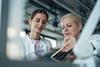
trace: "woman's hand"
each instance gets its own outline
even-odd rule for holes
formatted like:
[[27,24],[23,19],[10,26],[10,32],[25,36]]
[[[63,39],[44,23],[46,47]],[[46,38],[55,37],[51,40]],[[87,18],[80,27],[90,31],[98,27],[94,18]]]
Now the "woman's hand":
[[63,46],[62,51],[67,52],[73,48],[76,42],[76,38],[74,37],[69,36],[69,37],[64,38],[64,48]]
[[[67,52],[74,48],[74,46],[76,42],[76,38],[74,37],[69,36],[69,37],[64,38],[64,46],[61,51],[66,52]],[[70,61],[74,61],[76,58],[76,57],[73,53],[73,52],[69,53],[68,54],[66,57],[66,60]]]
[[73,62],[76,58],[76,57],[72,51],[71,53],[70,53],[66,56],[66,60],[70,62]]

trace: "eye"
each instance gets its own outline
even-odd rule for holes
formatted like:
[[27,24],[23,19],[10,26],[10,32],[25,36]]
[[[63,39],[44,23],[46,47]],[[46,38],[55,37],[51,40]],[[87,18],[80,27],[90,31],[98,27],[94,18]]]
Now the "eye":
[[72,27],[72,24],[67,24],[68,27]]
[[35,21],[38,22],[41,20],[38,18],[37,17]]
[[46,24],[47,21],[46,22],[45,20],[41,23]]

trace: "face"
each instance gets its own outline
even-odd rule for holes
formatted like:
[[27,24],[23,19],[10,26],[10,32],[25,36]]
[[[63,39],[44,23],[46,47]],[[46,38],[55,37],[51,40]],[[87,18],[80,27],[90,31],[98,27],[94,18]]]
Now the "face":
[[72,18],[64,18],[61,23],[63,30],[64,37],[70,36],[77,37],[80,32],[81,29],[79,24],[75,22]]
[[34,17],[33,19],[29,20],[29,24],[31,25],[31,32],[39,33],[43,32],[42,31],[45,27],[47,22],[47,18],[45,14],[39,13],[37,13]]

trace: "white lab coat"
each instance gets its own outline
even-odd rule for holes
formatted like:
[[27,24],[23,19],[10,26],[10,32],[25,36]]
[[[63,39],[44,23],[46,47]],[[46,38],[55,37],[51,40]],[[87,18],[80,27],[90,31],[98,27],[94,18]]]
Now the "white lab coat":
[[91,36],[90,40],[91,44],[95,47],[94,54],[95,55],[96,55],[100,56],[100,34],[95,34]]
[[[99,61],[100,63],[100,34],[93,34],[90,38],[89,42],[90,44],[88,45],[92,45],[95,49],[93,51],[93,55],[90,56],[90,57],[82,59],[81,58],[77,58],[74,62],[74,63],[78,64],[76,63],[81,64],[86,64],[87,66],[88,67],[88,66],[91,67],[89,66],[94,67],[98,64]],[[81,52],[80,50],[79,52]],[[92,47],[91,46],[91,48],[92,48]],[[87,53],[88,55],[88,52]]]
[[[24,60],[25,59],[25,60],[31,60],[34,61],[34,60],[38,60],[40,57],[44,56],[46,54],[51,52],[51,48],[53,47],[51,46],[51,42],[45,39],[41,38],[40,40],[32,40],[28,37],[28,35],[26,35],[24,38],[22,38],[23,40],[22,40],[23,41],[23,44],[22,47],[23,49],[22,49],[23,51],[22,51],[22,55]],[[36,48],[38,48],[36,49]],[[37,46],[36,46],[37,45]],[[36,51],[37,50],[37,51]]]

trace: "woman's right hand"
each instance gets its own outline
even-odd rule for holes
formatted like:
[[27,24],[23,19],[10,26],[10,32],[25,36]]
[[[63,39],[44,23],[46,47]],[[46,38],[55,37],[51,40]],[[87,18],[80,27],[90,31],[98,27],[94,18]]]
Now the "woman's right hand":
[[69,36],[64,38],[64,44],[63,42],[64,46],[64,48],[63,46],[62,51],[67,52],[73,48],[76,42],[76,38],[74,37]]

